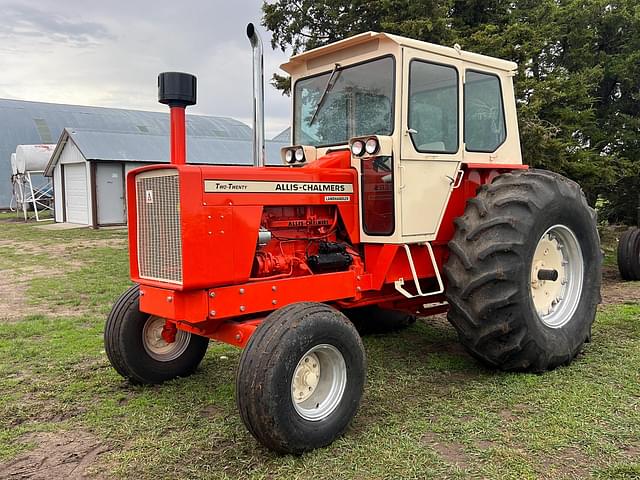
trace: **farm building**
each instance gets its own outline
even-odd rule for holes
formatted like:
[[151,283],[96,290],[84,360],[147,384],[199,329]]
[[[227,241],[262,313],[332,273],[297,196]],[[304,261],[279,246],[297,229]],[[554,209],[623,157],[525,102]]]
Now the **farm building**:
[[[168,163],[170,140],[169,134],[140,130],[137,126],[135,131],[105,131],[77,128],[65,128],[46,168],[45,175],[53,177],[56,221],[88,225],[93,227],[126,224],[125,177],[131,169],[151,163]],[[232,165],[247,165],[251,163],[252,135],[251,129],[240,122],[226,118],[187,116],[187,158],[189,163]],[[267,157],[272,161],[279,159],[281,142],[266,141]],[[209,124],[203,125],[202,120],[216,123],[215,129],[211,129]]]
[[[150,112],[120,109],[0,99],[0,209],[8,208],[12,197],[11,168],[10,159],[17,146],[23,144],[52,144],[62,138],[64,129],[84,129],[99,132],[121,132],[120,138],[137,134],[146,134],[166,137],[161,142],[166,142],[164,158],[168,158],[169,117],[167,113]],[[239,140],[233,150],[238,155],[248,153],[241,159],[248,164],[251,159],[251,129],[241,122],[228,118],[188,115],[188,136]],[[279,153],[274,151],[274,145],[268,143],[268,157],[272,162],[278,158]],[[124,153],[114,153],[115,146],[108,153],[117,160],[129,163],[134,159],[123,160]],[[192,162],[191,156],[199,150],[193,145],[188,154]],[[220,158],[214,151],[210,151],[208,158]],[[224,143],[216,143],[218,147],[223,148]],[[240,147],[243,140],[246,144]]]

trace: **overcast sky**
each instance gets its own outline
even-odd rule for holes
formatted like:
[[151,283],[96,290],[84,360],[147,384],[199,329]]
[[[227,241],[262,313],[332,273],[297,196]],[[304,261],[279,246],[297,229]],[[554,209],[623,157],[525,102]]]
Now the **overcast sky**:
[[[198,104],[188,110],[192,113],[232,117],[249,123],[251,118],[251,50],[245,31],[248,21],[258,25],[261,18],[261,0],[191,0],[180,2],[161,0],[111,0],[107,1],[73,0],[42,1],[28,0],[12,1],[0,0],[0,98],[162,111],[166,108],[157,103],[156,75],[162,71],[185,71],[198,76]],[[290,101],[266,82],[265,87],[266,137],[271,138],[290,124]],[[286,54],[270,48],[270,34],[259,28],[265,47],[265,80],[269,78],[287,58]]]

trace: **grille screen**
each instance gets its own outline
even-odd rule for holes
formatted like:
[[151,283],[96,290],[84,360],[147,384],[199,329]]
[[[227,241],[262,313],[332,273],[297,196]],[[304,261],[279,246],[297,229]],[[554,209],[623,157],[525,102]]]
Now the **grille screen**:
[[165,170],[141,173],[136,178],[137,230],[138,264],[140,275],[143,278],[174,283],[182,283],[182,246],[181,237],[179,177],[173,169],[169,173]]

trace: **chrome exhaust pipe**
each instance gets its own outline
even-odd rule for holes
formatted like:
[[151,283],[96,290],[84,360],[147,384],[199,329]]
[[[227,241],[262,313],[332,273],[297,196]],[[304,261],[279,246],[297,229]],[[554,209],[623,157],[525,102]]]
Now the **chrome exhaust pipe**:
[[253,164],[257,167],[263,167],[265,163],[264,117],[264,84],[263,61],[263,49],[262,42],[253,24],[249,23],[247,26],[246,32],[252,47],[253,53],[253,155]]

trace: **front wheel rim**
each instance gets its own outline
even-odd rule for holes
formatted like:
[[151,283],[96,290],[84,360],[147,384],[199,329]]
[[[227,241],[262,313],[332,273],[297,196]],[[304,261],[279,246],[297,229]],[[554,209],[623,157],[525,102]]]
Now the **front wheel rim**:
[[347,380],[347,372],[345,360],[341,352],[333,345],[321,344],[313,347],[302,356],[295,369],[291,381],[291,396],[293,405],[297,413],[306,420],[313,421],[319,421],[328,417],[338,406],[345,392]]
[[164,318],[152,315],[145,322],[142,333],[142,340],[143,346],[147,354],[156,361],[163,362],[168,362],[179,358],[187,349],[190,339],[190,333],[182,330],[177,330],[175,334],[175,340],[170,343],[166,342],[162,335],[162,332],[166,322]]
[[[532,260],[530,288],[532,300],[538,317],[543,324],[552,328],[560,328],[570,321],[579,305],[583,286],[584,262],[581,247],[575,235],[568,227],[559,224],[548,228],[539,240]],[[539,279],[546,272],[557,272],[557,280]]]

